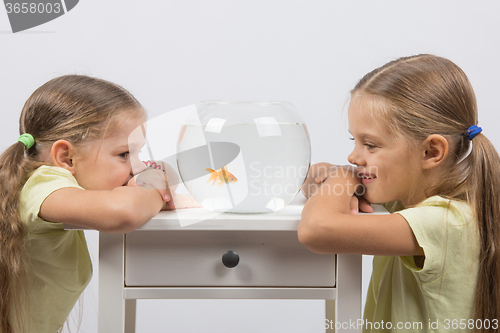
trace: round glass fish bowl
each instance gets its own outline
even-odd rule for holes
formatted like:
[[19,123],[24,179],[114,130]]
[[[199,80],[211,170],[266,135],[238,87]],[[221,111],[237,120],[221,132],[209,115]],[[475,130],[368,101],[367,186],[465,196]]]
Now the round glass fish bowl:
[[210,211],[236,213],[265,213],[278,211],[291,201],[298,193],[305,180],[310,164],[311,153],[309,135],[305,124],[297,110],[291,103],[274,101],[205,101],[196,104],[180,132],[177,147],[177,161],[179,173],[186,188],[201,205]]

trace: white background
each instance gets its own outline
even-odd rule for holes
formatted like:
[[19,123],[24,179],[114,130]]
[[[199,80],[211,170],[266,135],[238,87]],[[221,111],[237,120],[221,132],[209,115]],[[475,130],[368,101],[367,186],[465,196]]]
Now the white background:
[[[465,70],[475,88],[480,110],[480,125],[496,147],[500,147],[498,94],[500,90],[500,19],[500,3],[496,1],[397,1],[316,1],[178,1],[82,0],[73,10],[53,21],[21,33],[12,34],[5,9],[0,6],[0,150],[4,149],[17,140],[18,117],[23,104],[34,89],[55,76],[72,73],[91,75],[116,82],[132,92],[149,112],[151,117],[206,99],[285,100],[294,103],[305,120],[311,136],[313,162],[327,161],[344,165],[351,147],[346,128],[345,104],[349,91],[365,73],[397,57],[420,53],[431,53],[450,58]],[[323,301],[222,301],[139,301],[138,332],[324,332]],[[94,278],[84,297],[82,332],[96,332],[96,286]],[[87,236],[94,261],[97,257],[97,232],[88,232]],[[365,272],[371,270],[367,259]]]

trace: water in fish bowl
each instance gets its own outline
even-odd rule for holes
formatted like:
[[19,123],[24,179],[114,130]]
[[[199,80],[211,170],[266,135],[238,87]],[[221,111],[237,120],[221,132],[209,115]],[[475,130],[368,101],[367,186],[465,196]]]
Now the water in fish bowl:
[[307,128],[292,104],[284,102],[219,102],[211,101],[198,104],[195,119],[188,120],[181,130],[177,147],[177,161],[179,173],[186,187],[193,197],[207,209],[218,212],[247,213],[261,213],[278,211],[291,201],[299,191],[308,172],[310,161],[310,146]]

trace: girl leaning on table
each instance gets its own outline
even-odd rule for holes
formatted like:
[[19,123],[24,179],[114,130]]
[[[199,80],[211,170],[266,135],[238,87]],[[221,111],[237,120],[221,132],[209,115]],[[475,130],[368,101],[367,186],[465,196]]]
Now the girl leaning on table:
[[21,136],[18,141],[7,149],[0,157],[0,329],[1,333],[21,332],[54,333],[60,330],[78,298],[87,285],[92,275],[92,267],[83,230],[63,230],[63,222],[109,233],[126,233],[134,230],[146,222],[161,210],[174,208],[172,194],[166,184],[166,177],[162,171],[147,167],[138,159],[138,154],[145,141],[141,131],[137,131],[146,120],[146,113],[138,101],[122,87],[107,81],[80,75],[67,75],[50,80],[35,91],[27,101],[22,111],[19,123]]
[[[477,125],[478,115],[475,94],[464,72],[450,60],[431,55],[421,55],[397,59],[365,75],[352,91],[348,112],[349,128],[355,147],[347,159],[356,167],[340,167],[325,163],[313,165],[303,188],[304,194],[309,198],[304,208],[298,231],[299,240],[316,253],[349,253],[374,255],[373,270],[364,312],[363,331],[374,331],[385,323],[384,329],[405,330],[405,323],[421,323],[419,331],[446,332],[498,332],[500,312],[500,159],[494,147]],[[391,215],[358,215],[357,210],[372,212],[369,203],[384,203]]]

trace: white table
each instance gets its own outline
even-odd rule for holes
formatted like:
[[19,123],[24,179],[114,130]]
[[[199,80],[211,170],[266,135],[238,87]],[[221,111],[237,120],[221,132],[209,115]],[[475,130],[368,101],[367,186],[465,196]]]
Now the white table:
[[[313,254],[298,241],[296,233],[303,205],[288,205],[277,213],[263,214],[214,214],[202,208],[163,212],[135,231],[124,235],[99,234],[99,294],[98,333],[135,333],[135,319],[136,299],[326,299],[326,318],[345,326],[362,318],[362,276],[362,255]],[[224,264],[221,257],[225,255],[234,261]],[[341,329],[337,332],[355,332],[359,330]],[[224,265],[233,265],[239,259],[236,267],[230,268]]]

